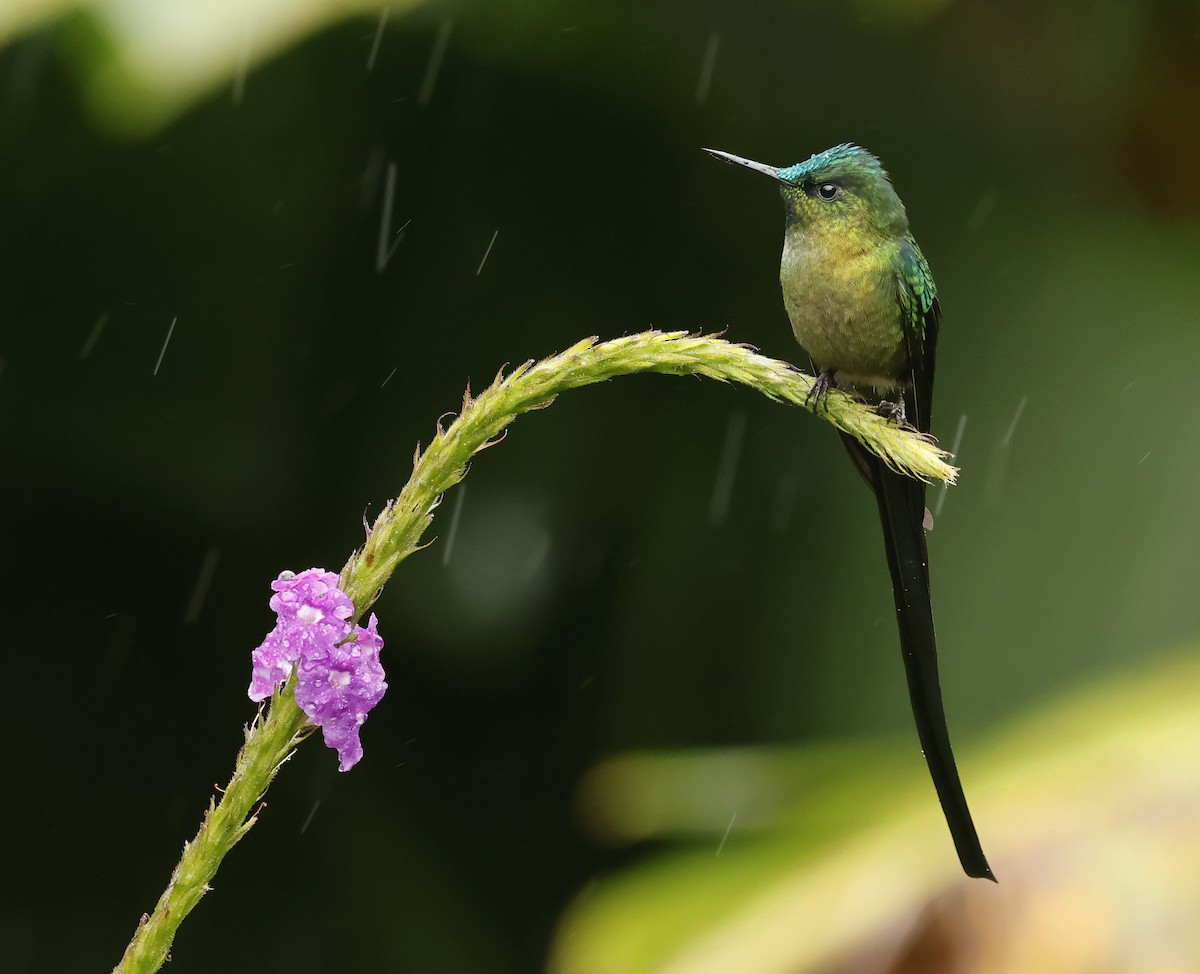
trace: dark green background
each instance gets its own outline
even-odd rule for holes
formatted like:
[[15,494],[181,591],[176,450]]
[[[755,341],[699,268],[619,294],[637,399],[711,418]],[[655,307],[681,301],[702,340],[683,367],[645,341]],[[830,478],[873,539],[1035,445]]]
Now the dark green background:
[[[348,20],[250,73],[240,104],[225,90],[145,140],[110,138],[83,116],[67,24],[0,50],[0,358],[0,418],[5,494],[0,563],[8,603],[0,966],[10,972],[108,969],[159,891],[250,720],[248,653],[272,624],[268,583],[282,568],[339,567],[409,471],[413,445],[502,365],[650,327],[714,331],[799,363],[776,285],[782,218],[772,186],[703,156],[705,145],[784,165],[846,139],[878,152],[893,175],[938,282],[945,310],[933,428],[948,444],[964,414],[961,485],[950,491],[930,543],[948,712],[959,742],[1099,671],[1129,668],[1200,631],[1196,374],[1200,353],[1200,17],[1193,3],[950,3],[925,15],[890,5],[456,3],[390,19],[371,73],[366,72],[376,18]],[[518,424],[471,468],[450,562],[442,559],[456,492],[435,519],[436,545],[402,565],[377,605],[391,692],[364,728],[365,761],[347,776],[315,742],[301,749],[271,791],[267,810],[178,937],[170,970],[366,970],[521,972],[538,969],[561,908],[592,876],[645,853],[602,848],[580,828],[571,795],[586,768],[623,748],[769,743],[911,731],[874,508],[827,425],[739,388],[647,375],[573,393]],[[374,269],[386,164],[397,166],[394,226],[412,220],[384,273]],[[728,516],[709,512],[729,431],[745,425]],[[454,29],[430,104],[415,98],[443,17]],[[184,615],[207,551],[220,557],[198,620]],[[709,96],[695,103],[700,66],[713,31],[721,37]],[[110,318],[86,359],[80,352],[101,313]],[[172,318],[179,319],[157,376],[151,374]]]

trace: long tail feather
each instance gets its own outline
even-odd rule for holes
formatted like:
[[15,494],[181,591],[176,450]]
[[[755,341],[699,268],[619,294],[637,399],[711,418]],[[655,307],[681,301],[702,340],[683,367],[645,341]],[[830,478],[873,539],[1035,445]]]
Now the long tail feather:
[[893,472],[852,438],[844,435],[842,440],[855,465],[876,494],[895,600],[900,639],[912,708],[922,749],[962,867],[968,876],[995,880],[978,838],[953,757],[941,696],[929,580],[928,559],[923,521],[925,513],[925,485]]

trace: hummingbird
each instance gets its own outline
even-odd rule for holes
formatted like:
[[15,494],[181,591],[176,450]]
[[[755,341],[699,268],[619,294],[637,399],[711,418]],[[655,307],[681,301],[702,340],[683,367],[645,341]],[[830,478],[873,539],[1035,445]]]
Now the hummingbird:
[[[710,148],[704,150],[717,158],[766,175],[778,184],[786,213],[780,277],[784,303],[797,341],[807,351],[817,377],[812,394],[818,407],[833,387],[842,389],[875,404],[899,423],[906,422],[925,434],[930,430],[936,344],[941,316],[937,290],[927,262],[910,231],[906,210],[880,161],[862,147],[841,143],[789,167],[776,167]],[[841,439],[856,468],[875,495],[882,526],[910,698],[920,743],[962,867],[968,876],[995,880],[978,838],[952,753],[940,689],[925,530],[933,525],[925,506],[925,484],[895,471],[844,432]]]

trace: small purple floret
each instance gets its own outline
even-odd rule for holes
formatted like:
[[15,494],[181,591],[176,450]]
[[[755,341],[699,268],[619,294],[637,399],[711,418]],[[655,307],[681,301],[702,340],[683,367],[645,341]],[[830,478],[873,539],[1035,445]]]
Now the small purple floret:
[[370,710],[380,701],[387,686],[379,656],[383,645],[373,613],[366,628],[351,625],[348,620],[353,613],[353,602],[337,587],[338,575],[314,568],[296,575],[285,571],[271,584],[276,593],[269,602],[277,614],[277,625],[252,655],[253,671],[249,692],[251,700],[262,701],[297,670],[295,700],[314,725],[321,726],[326,744],[338,752],[341,771],[349,770],[363,755],[358,731]]
[[301,658],[298,665],[295,700],[313,723],[322,728],[326,745],[338,751],[341,771],[347,770],[360,760],[363,752],[359,739],[359,729],[367,714],[381,699],[387,687],[379,657],[382,641],[376,630],[377,620],[373,613],[366,628],[355,626],[355,634],[342,642],[328,645]]

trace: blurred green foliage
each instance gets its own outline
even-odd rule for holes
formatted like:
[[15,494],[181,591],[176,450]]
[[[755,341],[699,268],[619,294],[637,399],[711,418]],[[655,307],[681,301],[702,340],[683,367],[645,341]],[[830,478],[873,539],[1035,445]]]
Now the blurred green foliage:
[[[1200,837],[1195,812],[1200,794],[1200,720],[1195,703],[1200,670],[1194,645],[1177,658],[1156,662],[1136,678],[1121,677],[1072,693],[998,734],[968,760],[976,774],[975,793],[993,812],[989,852],[1006,865],[998,886],[968,880],[936,848],[942,843],[926,790],[912,787],[915,763],[878,747],[873,755],[825,745],[772,754],[764,751],[626,756],[594,771],[583,793],[596,834],[610,838],[679,837],[678,822],[690,822],[690,848],[665,855],[583,890],[559,931],[551,969],[566,974],[608,974],[740,972],[979,971],[1031,974],[1088,974],[1095,971],[1190,970],[1200,955],[1200,937],[1191,919],[1200,903]],[[724,802],[721,823],[713,803]]]
[[[782,219],[770,191],[702,157],[702,144],[784,164],[844,139],[864,143],[890,168],[945,299],[934,429],[948,443],[961,426],[961,485],[947,492],[930,545],[948,711],[982,838],[1001,878],[1066,853],[1071,817],[1040,818],[1018,790],[1022,754],[971,749],[971,741],[1101,675],[1118,685],[1200,631],[1200,462],[1190,417],[1200,342],[1200,12],[1191,0],[1123,3],[686,3],[465,2],[389,8],[299,3],[236,5],[255,18],[251,34],[222,2],[9,4],[0,9],[0,149],[4,157],[0,423],[6,479],[0,573],[29,623],[10,632],[9,781],[26,791],[5,806],[0,952],[12,972],[91,969],[116,960],[141,911],[151,906],[249,719],[247,653],[270,625],[267,582],[285,567],[338,566],[361,537],[358,521],[401,487],[415,442],[503,363],[545,355],[582,339],[656,327],[714,330],[798,361],[775,281]],[[887,746],[843,750],[809,806],[862,838],[822,864],[816,900],[866,867],[922,935],[991,930],[992,901],[938,898],[955,865],[912,732],[873,507],[824,423],[733,389],[640,376],[565,397],[476,461],[446,559],[453,494],[435,521],[436,547],[405,564],[378,605],[392,692],[366,728],[364,764],[341,778],[319,747],[304,748],[272,791],[268,811],[177,939],[172,970],[339,969],[523,972],[543,966],[564,910],[596,875],[661,870],[665,898],[692,874],[670,854],[688,829],[644,826],[632,848],[596,843],[576,810],[623,752],[783,746],[821,753],[847,737],[885,737]],[[713,923],[768,886],[735,826],[720,857],[711,854],[734,810],[793,807],[800,767],[765,756],[767,771],[743,782],[719,767],[707,797],[722,812],[701,843],[713,875],[694,889]],[[1090,890],[1119,891],[1143,847],[1106,819],[1112,792],[1099,789],[1070,809],[1096,808]],[[1164,865],[1153,917],[1194,916],[1186,855]],[[1061,886],[1050,915],[1078,919],[1079,942],[1102,947],[1101,904]],[[805,827],[782,813],[763,824],[763,850],[803,848]],[[623,936],[655,939],[656,903],[637,900]],[[713,501],[723,455],[737,455],[728,508]],[[866,933],[852,970],[891,970]],[[1019,750],[1054,752],[1062,732],[1051,722]],[[1166,770],[1130,745],[1121,770]],[[1169,811],[1186,835],[1198,825],[1194,802]],[[1181,700],[1200,689],[1186,667],[1169,682]],[[1126,717],[1116,689],[1096,721]],[[195,63],[162,37],[193,40]]]

